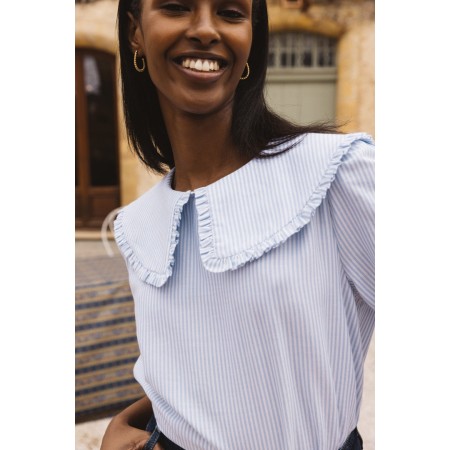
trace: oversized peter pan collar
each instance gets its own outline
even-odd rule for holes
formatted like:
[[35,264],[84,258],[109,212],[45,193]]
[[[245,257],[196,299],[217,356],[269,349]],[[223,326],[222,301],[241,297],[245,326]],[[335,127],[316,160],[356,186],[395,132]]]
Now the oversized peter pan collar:
[[255,158],[236,171],[208,186],[185,192],[174,191],[171,187],[173,171],[168,174],[153,188],[121,211],[115,222],[115,232],[116,240],[130,268],[145,282],[157,287],[162,286],[172,274],[182,217],[182,208],[193,195],[198,217],[198,230],[201,260],[206,270],[213,272],[222,272],[239,268],[281,244],[308,223],[325,196],[345,155],[357,140],[373,143],[368,135],[359,133],[346,135],[328,134],[311,134],[299,137],[273,150],[277,151],[296,143],[291,149],[279,155],[268,158]]

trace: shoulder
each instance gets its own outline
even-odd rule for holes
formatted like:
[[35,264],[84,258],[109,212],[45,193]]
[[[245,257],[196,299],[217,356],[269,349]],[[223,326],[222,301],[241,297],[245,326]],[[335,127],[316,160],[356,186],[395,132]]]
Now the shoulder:
[[[267,165],[266,170],[274,171],[283,176],[282,189],[288,189],[301,190],[305,192],[313,190],[325,193],[335,180],[337,173],[342,170],[342,165],[346,166],[362,160],[374,160],[374,143],[372,137],[364,133],[340,134],[310,133],[301,136],[297,136],[269,150],[263,151],[261,159],[265,162],[258,164],[262,166]],[[255,165],[256,171],[261,169]]]
[[374,146],[374,142],[371,136],[365,133],[352,133],[348,134],[326,133],[308,133],[290,139],[271,150],[263,151],[263,154],[274,154],[288,150],[292,150],[291,155],[292,158],[301,158],[322,159],[329,160],[330,156],[343,157],[349,152],[360,151],[373,151]]
[[[204,265],[211,271],[235,269],[283,243],[291,236],[310,223],[312,217],[328,193],[347,155],[360,145],[372,145],[372,139],[363,133],[349,135],[339,134],[311,134],[298,136],[268,151],[230,176],[197,193],[202,195],[197,199],[200,207],[199,216],[214,218],[209,221],[210,225],[202,240],[205,244],[202,252]],[[235,197],[239,191],[239,202]]]
[[362,133],[341,134],[333,133],[308,133],[290,139],[283,143],[261,153],[261,159],[265,160],[267,165],[272,166],[272,170],[291,174],[295,177],[302,176],[310,177],[311,183],[315,184],[314,180],[318,181],[319,177],[323,181],[330,178],[333,180],[341,165],[349,159],[368,157],[373,157],[374,147],[373,139],[368,134]]
[[347,135],[351,139],[344,146],[341,153],[336,155],[337,164],[336,173],[331,186],[331,191],[340,190],[354,190],[353,194],[360,194],[364,191],[373,196],[375,179],[375,148],[374,143],[371,137],[367,135],[360,135],[357,139],[352,139],[353,135]]

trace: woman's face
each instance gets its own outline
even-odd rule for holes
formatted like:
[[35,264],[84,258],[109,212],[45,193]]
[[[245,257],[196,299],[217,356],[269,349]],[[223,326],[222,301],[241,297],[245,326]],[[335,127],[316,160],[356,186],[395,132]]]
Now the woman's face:
[[132,48],[145,57],[150,76],[157,90],[163,111],[169,108],[195,114],[209,114],[231,105],[235,90],[243,73],[249,55],[252,42],[252,27],[251,22],[252,0],[142,0],[141,18],[131,36]]

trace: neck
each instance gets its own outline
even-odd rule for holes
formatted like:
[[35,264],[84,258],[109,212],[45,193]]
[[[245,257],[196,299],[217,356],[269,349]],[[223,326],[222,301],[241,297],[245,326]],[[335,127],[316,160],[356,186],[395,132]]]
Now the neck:
[[230,107],[221,111],[203,116],[162,110],[172,148],[175,165],[175,174],[173,180],[173,188],[182,191],[193,190],[210,184],[229,174],[244,165],[248,160],[239,153],[231,138],[231,104]]

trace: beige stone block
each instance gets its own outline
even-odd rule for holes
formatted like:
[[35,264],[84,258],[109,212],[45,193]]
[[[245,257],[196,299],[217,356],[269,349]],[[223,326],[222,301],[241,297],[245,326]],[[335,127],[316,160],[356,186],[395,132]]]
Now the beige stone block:
[[345,123],[342,130],[347,132],[360,131],[365,131],[373,135],[375,130],[374,123],[374,91],[375,87],[374,76],[374,23],[369,21],[350,28],[340,39],[338,49],[338,71],[337,94],[337,107],[336,114],[338,123]]
[[327,18],[314,17],[306,13],[302,13],[297,10],[283,8],[280,6],[269,6],[268,11],[270,32],[291,31],[302,30],[308,32],[320,34],[331,37],[339,37],[344,31],[344,27],[335,21]]
[[116,53],[117,49],[116,24],[117,6],[117,1],[100,0],[92,3],[86,3],[76,4],[75,13],[75,29],[76,33],[75,40],[76,47],[88,47],[110,52],[111,53]]

